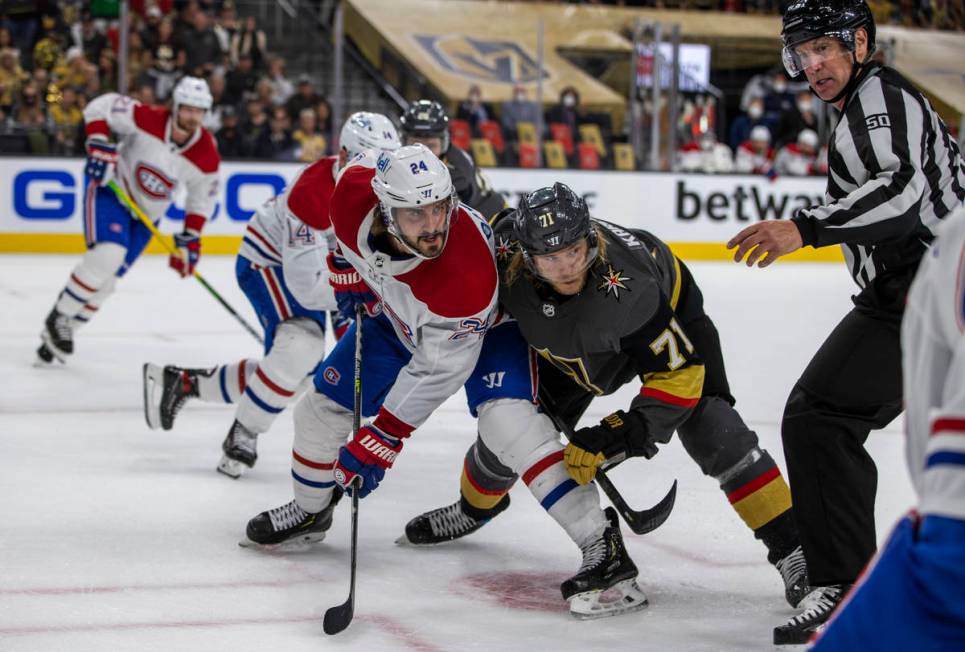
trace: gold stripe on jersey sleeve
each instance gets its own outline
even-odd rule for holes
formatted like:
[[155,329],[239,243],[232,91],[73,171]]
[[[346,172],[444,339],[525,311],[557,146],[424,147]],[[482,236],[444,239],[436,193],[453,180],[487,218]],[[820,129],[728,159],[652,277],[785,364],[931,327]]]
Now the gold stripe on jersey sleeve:
[[676,311],[680,295],[682,282],[681,275],[680,262],[676,255],[673,255],[674,271],[675,276],[671,299],[670,301],[672,310]]

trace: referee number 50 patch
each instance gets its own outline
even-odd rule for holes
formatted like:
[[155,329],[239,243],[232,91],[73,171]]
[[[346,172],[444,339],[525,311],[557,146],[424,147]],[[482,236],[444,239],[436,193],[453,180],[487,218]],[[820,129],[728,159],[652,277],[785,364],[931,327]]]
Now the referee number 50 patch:
[[869,131],[880,128],[890,127],[891,125],[889,115],[885,113],[868,115],[865,119],[866,126]]

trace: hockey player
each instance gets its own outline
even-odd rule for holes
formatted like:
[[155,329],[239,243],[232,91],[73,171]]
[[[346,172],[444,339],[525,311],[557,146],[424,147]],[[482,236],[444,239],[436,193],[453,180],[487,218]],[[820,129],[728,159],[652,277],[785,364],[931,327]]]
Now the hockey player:
[[888,540],[818,638],[814,649],[823,652],[841,652],[859,649],[890,650],[965,650],[965,208],[958,208],[937,230],[937,239],[923,260],[910,290],[901,332],[903,382],[906,413],[906,453],[910,473],[919,498],[918,508],[900,520]]
[[178,183],[187,188],[183,231],[173,236],[180,255],[170,257],[170,266],[183,277],[191,275],[200,258],[202,228],[214,209],[218,180],[219,157],[214,139],[200,124],[213,99],[204,80],[185,76],[175,86],[172,109],[145,106],[126,96],[109,92],[91,101],[84,110],[87,156],[84,207],[84,229],[87,252],[73,271],[45,321],[41,337],[43,342],[37,352],[39,365],[63,362],[74,352],[74,330],[89,321],[114,289],[115,283],[133,265],[151,239],[152,232],[124,207],[106,183],[114,179],[155,224],[166,213]]
[[772,170],[774,158],[774,152],[771,146],[771,133],[766,125],[757,125],[751,129],[749,139],[738,146],[735,158],[735,171],[740,173],[768,175]]
[[783,16],[783,57],[789,74],[804,73],[815,95],[843,112],[830,141],[827,203],[800,211],[790,220],[765,221],[742,230],[728,244],[739,263],[747,254],[747,264],[763,267],[803,246],[841,245],[852,276],[860,288],[853,307],[823,344],[792,390],[783,414],[782,435],[795,513],[814,593],[802,602],[802,612],[774,631],[775,643],[803,643],[825,621],[876,550],[874,512],[878,471],[863,445],[871,430],[884,427],[902,411],[901,362],[899,331],[908,287],[938,223],[965,200],[965,164],[944,123],[917,89],[895,71],[870,60],[875,48],[875,25],[871,11],[863,0],[802,0],[790,6]]
[[483,215],[487,219],[492,218],[497,212],[505,207],[505,202],[502,196],[491,188],[487,179],[476,167],[470,155],[465,151],[451,143],[448,124],[449,118],[442,106],[437,102],[426,100],[420,100],[411,104],[400,117],[400,122],[403,145],[420,143],[429,148],[431,152],[446,164],[460,200]]
[[[258,545],[320,541],[329,527],[334,503],[357,474],[362,478],[360,497],[374,491],[410,436],[439,404],[464,384],[471,412],[479,418],[479,431],[499,457],[497,462],[525,475],[533,495],[584,551],[584,569],[564,585],[564,595],[586,614],[595,614],[593,596],[614,585],[623,597],[614,608],[625,611],[646,607],[646,599],[635,584],[636,569],[624,550],[615,513],[604,515],[594,486],[579,486],[567,477],[558,436],[548,419],[537,411],[534,399],[534,378],[528,349],[514,321],[499,320],[495,313],[497,282],[491,227],[473,211],[458,203],[446,166],[421,144],[379,156],[367,155],[350,166],[339,179],[332,200],[332,215],[341,255],[331,255],[331,281],[343,306],[354,301],[364,304],[370,317],[353,326],[316,370],[315,391],[305,395],[294,409],[296,434],[292,468],[295,501],[255,516],[248,524],[247,537]],[[345,445],[352,419],[353,331],[363,327],[362,414],[376,417]]]
[[[594,396],[607,395],[638,378],[644,383],[629,409],[616,411],[595,426],[578,429],[561,455],[572,482],[586,487],[600,467],[631,457],[653,457],[676,429],[685,448],[704,473],[716,479],[732,507],[767,548],[769,561],[779,570],[785,584],[787,601],[795,606],[809,589],[790,507],[790,493],[777,465],[734,409],[715,325],[704,312],[702,294],[685,265],[658,239],[645,231],[631,230],[590,218],[586,202],[569,188],[559,183],[524,196],[519,209],[498,220],[495,226],[501,273],[500,303],[517,321],[528,344],[539,353],[539,393],[560,411],[555,417],[574,427]],[[499,455],[481,435],[465,457],[459,502],[413,518],[405,530],[410,541],[429,544],[457,538],[474,531],[498,513],[519,473],[499,463]]]
[[808,176],[816,173],[817,161],[819,150],[817,133],[810,129],[803,129],[797,136],[796,142],[784,145],[778,152],[774,160],[774,174],[780,176]]
[[369,149],[389,151],[399,148],[398,136],[391,120],[380,114],[361,112],[351,115],[340,132],[340,154],[319,160],[303,168],[285,191],[259,208],[250,221],[236,261],[236,276],[265,330],[265,356],[260,362],[250,359],[206,369],[194,369],[144,364],[144,406],[147,423],[152,428],[170,429],[178,412],[189,398],[218,403],[237,403],[236,415],[222,446],[224,456],[216,469],[235,479],[255,464],[257,436],[269,429],[276,416],[308,385],[307,379],[324,354],[325,311],[337,307],[325,271],[330,238],[334,242],[328,208],[337,172],[356,156]]

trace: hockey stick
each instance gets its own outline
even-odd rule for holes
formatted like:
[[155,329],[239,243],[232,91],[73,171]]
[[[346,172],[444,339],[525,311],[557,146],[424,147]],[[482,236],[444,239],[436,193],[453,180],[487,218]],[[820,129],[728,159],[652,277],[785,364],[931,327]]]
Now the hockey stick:
[[[632,531],[636,534],[640,535],[649,533],[664,523],[671,513],[675,504],[677,482],[676,478],[666,496],[652,508],[641,510],[632,510],[606,474],[602,467],[597,470],[595,480]],[[539,399],[547,414],[561,432],[566,436],[567,440],[572,440],[574,432],[572,428],[557,416],[556,404],[541,387],[539,395]]]
[[[171,255],[181,257],[180,253],[168,241],[166,237],[157,228],[133,200],[115,181],[111,180],[108,185],[122,203],[151,231],[153,235]],[[252,327],[205,279],[198,271],[194,270],[191,274],[259,343],[263,344],[264,340],[259,332]]]
[[[344,603],[328,609],[324,614],[323,629],[326,634],[335,635],[346,629],[353,619],[356,581],[358,523],[359,491],[361,484],[361,476],[356,475],[351,482],[352,487],[350,569],[350,589],[348,597]],[[355,322],[356,329],[355,338],[353,429],[353,437],[357,436],[360,429],[361,415],[361,374],[362,352],[362,325],[365,314],[363,306],[356,306]]]

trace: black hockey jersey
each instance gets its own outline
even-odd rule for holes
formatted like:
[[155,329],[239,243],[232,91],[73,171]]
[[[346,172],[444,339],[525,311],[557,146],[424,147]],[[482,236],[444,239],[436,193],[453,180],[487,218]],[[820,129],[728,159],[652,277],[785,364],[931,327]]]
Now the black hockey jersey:
[[504,198],[492,189],[484,176],[478,171],[474,162],[469,154],[455,145],[451,145],[443,158],[450,171],[453,184],[461,201],[477,211],[487,220],[491,218],[506,206]]
[[639,410],[647,426],[649,437],[664,441],[685,420],[702,395],[704,368],[674,311],[685,289],[679,262],[664,243],[645,231],[629,230],[598,220],[593,220],[605,245],[588,271],[588,280],[579,294],[566,297],[557,294],[546,284],[526,271],[510,282],[506,273],[517,246],[512,241],[511,220],[501,220],[496,226],[497,255],[500,260],[500,305],[516,319],[525,338],[534,349],[588,391],[598,395],[610,394],[637,376],[643,383],[639,394],[633,401],[630,409]]

